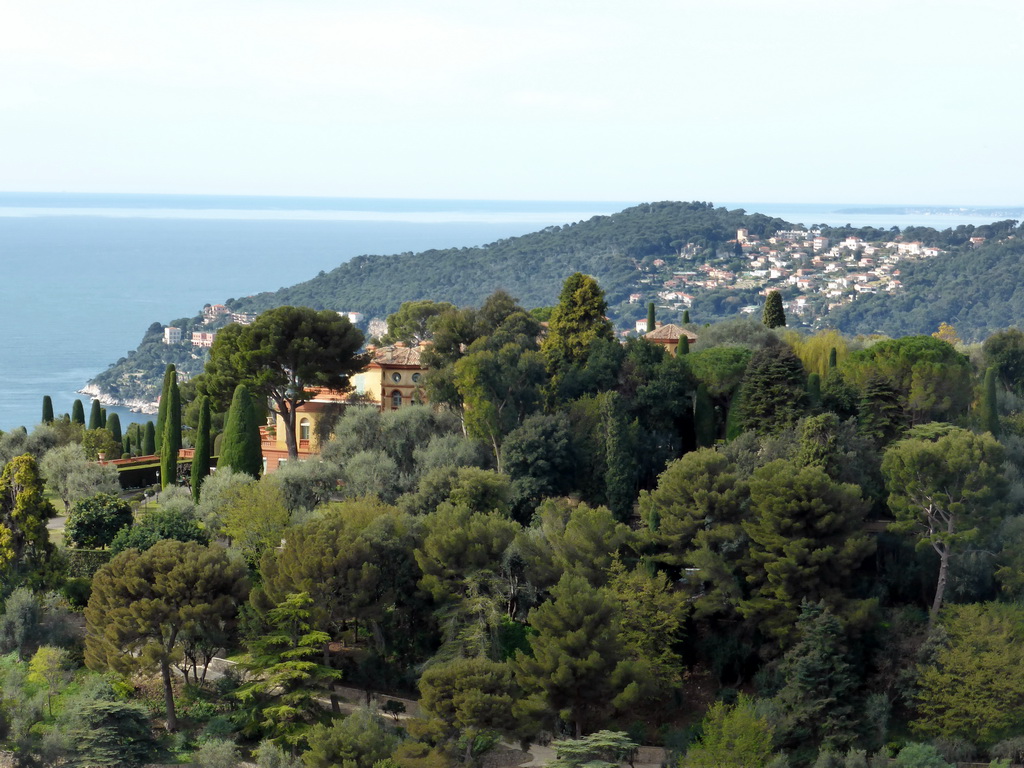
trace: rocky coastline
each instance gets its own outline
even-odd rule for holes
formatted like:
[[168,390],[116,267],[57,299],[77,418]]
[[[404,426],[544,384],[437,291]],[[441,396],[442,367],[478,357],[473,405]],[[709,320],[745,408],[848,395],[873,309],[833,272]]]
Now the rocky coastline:
[[102,406],[112,406],[123,407],[135,412],[145,414],[154,414],[158,412],[158,401],[152,401],[134,398],[121,399],[103,391],[95,384],[90,383],[78,390],[79,394],[87,395],[92,398],[98,400]]

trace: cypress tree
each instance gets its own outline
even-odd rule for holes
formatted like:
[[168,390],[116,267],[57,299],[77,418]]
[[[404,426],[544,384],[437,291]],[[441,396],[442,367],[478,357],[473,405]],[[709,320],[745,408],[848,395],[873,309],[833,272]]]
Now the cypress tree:
[[171,381],[176,378],[176,370],[174,364],[168,364],[165,370],[158,409],[158,414],[155,428],[156,440],[156,448],[155,453],[160,453],[165,425],[167,410],[168,395]]
[[73,404],[72,408],[71,419],[72,423],[76,423],[85,425],[85,420],[84,407],[81,400],[76,399]]
[[89,419],[87,429],[92,430],[102,428],[101,406],[98,400],[94,399],[92,401]]
[[43,397],[42,414],[42,423],[49,424],[54,421],[54,415],[51,397],[47,395]]
[[684,336],[685,337],[681,338],[677,344],[676,351],[677,355],[687,355],[689,352],[689,348],[690,344],[688,338]]
[[690,318],[689,309],[683,311],[682,319],[683,325],[688,324],[691,322]]
[[115,441],[122,442],[123,436],[119,418],[119,416],[115,413],[109,416],[104,427],[111,433]]
[[694,425],[697,446],[701,448],[711,447],[715,441],[715,424],[714,407],[705,384],[701,382],[697,388],[694,403]]
[[837,351],[835,347],[831,347],[829,353],[828,366],[831,370],[837,367]]
[[151,420],[146,422],[143,436],[142,449],[142,454],[147,456],[155,454],[155,429],[154,424]]
[[161,443],[161,487],[176,483],[178,462],[178,453],[181,446],[181,417],[180,396],[175,373],[172,368],[170,384],[167,391],[167,406],[165,416],[163,437]]
[[807,389],[808,403],[812,409],[818,408],[821,402],[821,376],[817,373],[810,373],[807,378]]
[[200,499],[201,484],[208,474],[211,460],[210,423],[210,410],[209,401],[206,396],[200,396],[199,417],[195,445],[195,450],[191,470],[191,488],[193,498],[197,504]]
[[631,433],[617,392],[608,392],[603,396],[602,411],[605,436],[606,473],[605,478],[607,504],[609,508],[621,522],[630,518],[636,493],[637,462]]
[[126,433],[123,437],[122,444],[123,455],[131,456],[132,443],[130,434]]
[[107,428],[107,412],[105,408],[101,408],[100,413],[100,428]]
[[998,439],[1000,432],[1000,427],[997,409],[996,386],[996,368],[988,367],[985,374],[984,383],[984,395],[982,403],[982,429],[990,433]]
[[763,322],[765,326],[769,328],[783,327],[787,324],[781,294],[777,291],[771,291],[767,296],[763,311]]
[[228,467],[237,472],[244,472],[257,478],[262,472],[262,453],[258,419],[251,394],[244,384],[239,384],[235,390],[226,421],[217,467]]
[[649,302],[647,309],[647,332],[649,333],[655,330],[656,324],[656,311],[654,302]]

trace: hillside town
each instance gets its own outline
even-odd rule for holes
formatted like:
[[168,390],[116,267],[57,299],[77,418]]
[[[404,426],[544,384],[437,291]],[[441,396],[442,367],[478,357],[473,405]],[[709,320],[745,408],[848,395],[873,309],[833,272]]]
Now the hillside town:
[[[833,243],[818,230],[784,230],[762,240],[740,227],[735,238],[727,243],[728,253],[719,250],[711,257],[700,246],[691,243],[680,249],[677,262],[662,257],[636,267],[647,274],[638,282],[650,286],[649,290],[630,294],[629,301],[633,304],[654,301],[658,307],[679,311],[690,308],[697,297],[703,293],[720,289],[755,291],[762,296],[776,289],[784,295],[786,314],[802,318],[810,324],[830,311],[853,301],[861,294],[892,293],[902,290],[900,262],[932,258],[944,252],[938,248],[898,238],[884,242],[868,242],[854,235]],[[760,311],[760,304],[751,303],[738,308],[741,313],[750,314]],[[976,247],[986,240],[975,236],[970,243]]]

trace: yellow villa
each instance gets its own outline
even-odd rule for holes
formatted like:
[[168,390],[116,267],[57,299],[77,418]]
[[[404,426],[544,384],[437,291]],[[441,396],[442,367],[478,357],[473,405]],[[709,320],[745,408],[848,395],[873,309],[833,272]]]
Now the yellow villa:
[[[319,438],[331,427],[347,406],[368,406],[388,411],[425,401],[421,380],[426,370],[420,359],[425,343],[412,347],[398,343],[392,346],[366,348],[372,359],[365,370],[351,377],[352,391],[339,392],[321,388],[309,388],[314,396],[298,408],[296,414],[296,433],[298,452],[300,461],[320,451]],[[288,459],[283,420],[278,415],[275,425],[262,428],[262,448],[265,472],[273,472]]]

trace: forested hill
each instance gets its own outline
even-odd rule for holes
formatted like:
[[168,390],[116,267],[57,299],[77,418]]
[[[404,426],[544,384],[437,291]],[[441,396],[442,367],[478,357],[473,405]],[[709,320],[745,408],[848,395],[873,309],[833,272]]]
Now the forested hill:
[[567,275],[580,271],[598,279],[612,307],[626,300],[636,289],[639,261],[679,253],[689,242],[707,249],[736,238],[736,228],[745,228],[753,234],[763,235],[791,226],[785,221],[760,214],[747,215],[743,210],[728,210],[700,202],[661,202],[639,205],[610,216],[599,216],[573,224],[549,227],[538,232],[501,240],[481,247],[448,249],[386,256],[359,256],[329,272],[297,285],[232,301],[235,311],[259,311],[284,304],[301,305],[345,311],[359,311],[370,316],[384,316],[395,311],[403,302],[420,299],[451,302],[457,305],[478,305],[496,289],[506,289],[526,307],[552,305]]
[[829,314],[827,323],[847,333],[880,333],[894,337],[932,332],[943,322],[951,323],[965,340],[981,340],[997,330],[1024,325],[1024,239],[1018,236],[986,243],[976,248],[964,246],[932,259],[901,264],[903,290],[896,294],[867,295]]

